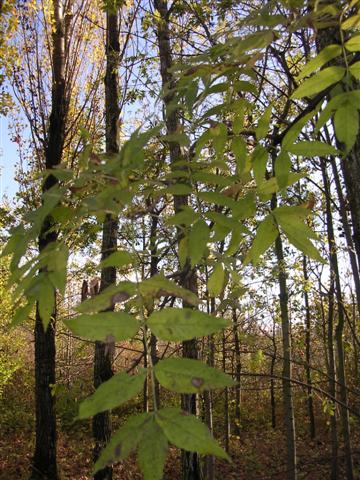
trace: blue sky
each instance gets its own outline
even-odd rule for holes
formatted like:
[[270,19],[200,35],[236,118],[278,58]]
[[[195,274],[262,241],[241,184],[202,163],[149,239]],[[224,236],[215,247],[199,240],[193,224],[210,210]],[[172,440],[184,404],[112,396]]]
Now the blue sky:
[[17,145],[10,140],[8,125],[8,119],[4,116],[0,116],[0,160],[1,174],[0,201],[5,194],[10,201],[13,198],[17,190],[17,184],[14,179],[15,172],[15,168],[18,158]]

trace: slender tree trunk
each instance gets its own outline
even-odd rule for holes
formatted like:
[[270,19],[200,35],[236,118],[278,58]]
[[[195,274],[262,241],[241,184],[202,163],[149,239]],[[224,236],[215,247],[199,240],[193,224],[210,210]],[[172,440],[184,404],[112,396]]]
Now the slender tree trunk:
[[233,333],[234,337],[235,359],[235,378],[236,382],[235,391],[235,416],[234,425],[235,423],[234,431],[236,435],[240,434],[241,407],[241,367],[240,344],[239,335],[237,321],[236,309],[233,309]]
[[348,217],[346,208],[346,204],[340,180],[340,178],[336,163],[334,158],[331,159],[332,170],[334,177],[339,204],[339,208],[346,241],[348,249],[349,256],[353,277],[354,283],[357,302],[357,308],[360,315],[360,283],[359,268],[357,262],[356,253],[354,247],[354,243],[352,237],[351,228],[348,221]]
[[[172,63],[172,51],[170,41],[169,12],[167,0],[154,0],[154,7],[158,11],[160,18],[156,30],[160,59],[160,70],[162,81],[163,91],[169,90],[171,91],[175,84],[173,77],[170,70]],[[182,476],[183,480],[196,480],[200,479],[200,465],[197,453],[182,451]],[[166,130],[168,134],[173,134],[177,132],[180,125],[178,111],[172,108],[169,113],[168,109],[174,96],[171,92],[164,96]],[[197,284],[195,272],[191,269],[188,263],[184,269],[184,273],[181,280],[181,286],[197,293]],[[183,356],[187,358],[198,359],[198,353],[197,340],[193,339],[194,340],[184,341],[182,345]],[[189,413],[197,415],[197,400],[195,394],[182,395],[182,408]],[[169,146],[170,160],[171,164],[179,160],[182,156],[181,148],[178,142],[170,141]],[[179,212],[183,206],[188,203],[188,197],[185,195],[174,196],[174,207],[175,213]],[[178,236],[179,242],[181,238],[180,231]]]
[[276,325],[275,318],[273,318],[272,342],[273,344],[273,353],[271,358],[270,373],[270,392],[271,410],[272,428],[275,429],[276,427],[276,410],[275,387],[275,381],[274,377],[275,369],[275,365],[277,352],[276,335]]
[[333,222],[331,208],[331,193],[329,181],[326,168],[325,160],[322,160],[321,165],[325,194],[326,212],[327,230],[329,247],[330,263],[331,270],[333,271],[336,289],[336,293],[338,320],[335,330],[335,336],[337,349],[338,365],[338,375],[340,387],[340,397],[342,404],[340,408],[345,450],[346,470],[347,480],[353,480],[354,476],[351,443],[349,413],[347,406],[348,402],[345,369],[345,359],[343,342],[344,318],[344,310],[339,272],[335,238],[333,226]]
[[[230,425],[229,408],[229,392],[227,386],[224,391],[224,431],[225,449],[229,454]],[[222,337],[222,363],[223,371],[226,372],[226,341],[225,332],[223,332]]]
[[[213,431],[213,395],[211,390],[204,392],[204,397],[205,419],[207,425],[212,433]],[[206,480],[215,480],[215,456],[211,455],[207,455],[205,459],[205,476]],[[214,367],[215,361],[215,352],[214,335],[210,335],[208,338],[208,355],[207,362],[210,367]],[[215,312],[215,298],[211,298],[210,303],[210,312],[213,313]]]
[[[291,381],[292,380],[291,351],[291,339],[290,324],[288,306],[288,293],[282,240],[280,235],[276,238],[275,245],[275,252],[277,260],[279,289],[280,307],[282,329],[283,363],[282,382],[284,411],[287,445],[287,478],[290,480],[297,480],[297,474],[296,434]],[[271,208],[276,208],[277,202],[276,196],[272,195]]]
[[[158,272],[158,265],[159,259],[157,249],[157,236],[158,220],[158,216],[154,210],[153,215],[151,220],[150,237],[150,253],[151,257],[150,262],[150,276],[155,276]],[[157,350],[157,339],[155,335],[151,333],[150,342],[150,352],[152,364],[155,366],[159,360]],[[157,408],[160,408],[160,386],[158,381],[155,377],[154,381],[155,381],[154,391]]]
[[[118,144],[118,124],[120,113],[119,104],[118,65],[120,52],[119,35],[119,13],[107,12],[106,17],[107,22],[106,41],[106,55],[107,59],[105,81],[105,106],[106,128],[106,153],[111,156],[119,151]],[[98,387],[113,376],[112,366],[114,351],[114,344],[107,344],[97,341],[95,345],[94,368],[94,388]],[[101,451],[110,439],[111,433],[111,420],[109,412],[103,412],[94,416],[93,421],[93,434],[95,443],[92,460],[96,461]],[[118,219],[107,213],[104,221],[101,253],[102,261],[117,249]],[[116,284],[116,268],[111,266],[102,269],[100,291],[112,284]],[[94,474],[94,480],[112,480],[112,467],[108,466]]]
[[308,289],[308,280],[307,261],[306,256],[303,256],[303,272],[305,284],[304,293],[305,310],[306,314],[305,330],[306,366],[307,389],[308,393],[307,401],[308,405],[308,411],[310,426],[310,435],[312,439],[315,438],[315,420],[313,404],[312,389],[312,382],[310,365],[311,357],[311,318],[309,302]]
[[[55,368],[56,354],[55,341],[56,307],[54,310],[51,321],[46,332],[37,306],[36,310],[35,333],[35,385],[36,435],[35,448],[30,479],[58,480],[56,452],[56,427],[55,398],[51,393],[51,385],[55,385],[56,381]],[[61,0],[53,0],[54,21],[53,42],[53,51],[52,106],[49,122],[49,126],[45,151],[45,157],[46,169],[50,170],[61,163],[62,154],[65,136],[65,125],[68,108],[64,71],[65,63],[65,40],[64,13]],[[57,241],[57,234],[53,218],[46,216],[38,241],[40,252],[51,243]],[[57,180],[53,175],[49,175],[46,179],[43,186],[43,192],[47,191],[57,184]],[[54,291],[54,296],[56,304],[56,292]]]

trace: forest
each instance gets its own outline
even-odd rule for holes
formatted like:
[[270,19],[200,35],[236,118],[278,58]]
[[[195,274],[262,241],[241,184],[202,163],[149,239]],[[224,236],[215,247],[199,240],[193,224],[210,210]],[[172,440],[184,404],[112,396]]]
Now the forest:
[[220,480],[360,480],[360,0],[0,0],[0,270],[0,480]]

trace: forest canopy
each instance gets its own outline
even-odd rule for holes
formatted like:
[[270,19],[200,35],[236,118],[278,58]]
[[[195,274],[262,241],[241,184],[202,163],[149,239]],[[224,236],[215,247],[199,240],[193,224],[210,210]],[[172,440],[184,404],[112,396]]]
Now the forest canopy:
[[15,179],[5,179],[5,185],[17,185],[14,197],[2,193],[0,215],[1,278],[0,283],[0,427],[7,437],[0,441],[0,479],[177,479],[356,479],[360,474],[359,430],[360,202],[360,151],[359,128],[360,90],[360,1],[109,0],[6,0],[0,3],[0,110],[18,154],[13,160],[4,150],[4,161],[14,163]]

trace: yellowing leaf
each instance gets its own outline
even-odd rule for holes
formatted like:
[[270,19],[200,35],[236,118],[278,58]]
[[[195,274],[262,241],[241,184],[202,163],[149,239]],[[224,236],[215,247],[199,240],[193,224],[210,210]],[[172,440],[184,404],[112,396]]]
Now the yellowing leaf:
[[341,28],[344,30],[360,26],[360,15],[358,12],[357,14],[350,17],[341,23]]
[[219,296],[222,292],[224,288],[225,280],[225,272],[222,263],[218,263],[214,268],[213,272],[212,273],[209,278],[208,283],[207,285],[209,294],[211,297],[215,297]]
[[340,81],[344,76],[346,71],[344,67],[336,66],[332,66],[322,70],[311,77],[305,80],[295,91],[292,95],[292,98],[299,98],[308,97],[316,94],[326,89],[330,86]]
[[353,52],[359,51],[360,49],[360,35],[357,35],[352,37],[346,42],[345,43],[345,47],[348,51]]
[[309,75],[337,56],[341,55],[342,51],[341,46],[333,44],[326,47],[315,57],[308,61],[301,71],[297,78],[299,80]]

